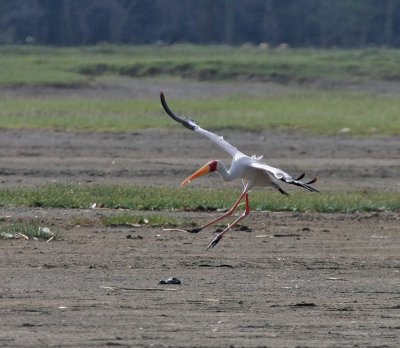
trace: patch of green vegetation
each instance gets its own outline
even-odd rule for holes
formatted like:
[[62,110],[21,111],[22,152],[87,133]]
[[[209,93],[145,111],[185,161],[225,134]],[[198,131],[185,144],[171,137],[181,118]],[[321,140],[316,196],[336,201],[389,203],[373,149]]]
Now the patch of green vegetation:
[[77,226],[82,227],[80,226],[89,227],[93,227],[96,225],[96,221],[95,219],[83,216],[76,216],[72,218],[70,222],[72,226]]
[[[400,109],[400,99],[392,97],[382,97],[356,93],[305,91],[298,91],[290,94],[272,96],[265,98],[246,96],[234,96],[204,100],[192,100],[178,101],[167,96],[171,107],[179,113],[187,114],[205,128],[214,129],[232,128],[252,130],[279,129],[294,129],[321,134],[335,134],[344,128],[349,128],[349,134],[358,136],[379,135],[393,135],[400,134],[400,125],[398,113]],[[82,99],[66,100],[4,99],[0,98],[0,123],[3,128],[21,128],[54,129],[89,131],[117,131],[124,132],[147,128],[180,128],[162,111],[157,94],[153,100],[88,100]]]
[[[0,86],[30,85],[35,86],[51,85],[60,87],[90,84],[104,75],[141,77],[156,76],[172,76],[211,80],[248,79],[252,80],[305,81],[320,79],[334,80],[347,79],[400,79],[400,51],[391,49],[331,50],[303,49],[273,50],[220,46],[175,45],[162,47],[152,46],[123,46],[102,45],[93,47],[57,48],[34,46],[0,46]],[[176,101],[173,95],[166,95],[174,110],[189,115],[203,126],[210,129],[233,128],[259,130],[274,128],[283,129],[295,129],[322,134],[334,134],[347,127],[352,135],[387,135],[400,134],[400,124],[398,116],[400,102],[397,98],[358,93],[348,93],[297,88],[288,91],[265,97],[256,97],[241,95],[203,100]],[[147,128],[177,127],[175,123],[165,116],[159,105],[158,95],[150,95],[144,100],[108,100],[76,98],[72,99],[54,99],[15,98],[11,100],[0,96],[0,127],[100,131],[131,131]]]
[[328,50],[318,49],[292,49],[282,50],[220,46],[175,45],[169,46],[126,46],[101,45],[93,47],[55,48],[35,46],[0,46],[0,63],[2,67],[0,78],[0,85],[48,85],[65,86],[90,83],[95,76],[112,75],[138,77],[159,76],[163,75],[206,80],[224,80],[240,78],[247,78],[255,80],[274,80],[282,82],[295,81],[309,81],[317,79],[328,79],[332,80],[357,78],[384,79],[400,79],[400,52],[395,49],[370,49],[348,50],[332,49]]
[[[0,190],[0,206],[20,206],[74,208],[89,208],[94,202],[99,206],[115,209],[122,208],[137,210],[150,210],[150,211],[175,209],[192,211],[226,209],[230,207],[240,192],[236,190],[208,189],[180,189],[165,187],[143,186],[111,185],[51,184],[33,188],[19,187]],[[383,211],[400,211],[400,192],[386,192],[364,191],[348,192],[329,192],[316,194],[300,191],[293,191],[290,199],[274,191],[259,190],[251,193],[250,203],[253,210],[329,212]]]
[[190,116],[206,128],[221,129],[226,127],[252,130],[275,129],[283,130],[288,129],[295,129],[320,134],[336,134],[346,127],[350,134],[360,136],[382,134],[389,135],[400,134],[400,125],[398,113],[400,102],[397,98],[375,96],[362,93],[325,92],[307,91],[290,93],[290,95],[279,95],[262,98],[246,96],[234,96],[222,99],[210,99],[206,102],[199,100],[180,102],[170,101],[171,107],[177,110],[187,114],[186,110],[190,110]]
[[184,222],[182,219],[178,219],[174,217],[162,214],[158,214],[142,215],[125,213],[121,214],[109,216],[103,216],[102,219],[103,224],[108,227],[131,225],[145,225],[154,227],[158,226],[169,227],[174,227],[183,226]]
[[23,128],[46,129],[78,130],[83,131],[129,131],[157,126],[158,118],[167,123],[165,119],[160,117],[160,107],[157,99],[150,101],[108,100],[87,100],[83,99],[65,100],[43,100],[20,98],[22,99],[0,99],[0,123],[3,128]]
[[42,227],[34,223],[21,223],[23,222],[16,223],[11,223],[8,222],[0,224],[0,239],[37,239],[50,240],[48,239],[53,238],[57,235],[49,230],[51,229],[46,227]]

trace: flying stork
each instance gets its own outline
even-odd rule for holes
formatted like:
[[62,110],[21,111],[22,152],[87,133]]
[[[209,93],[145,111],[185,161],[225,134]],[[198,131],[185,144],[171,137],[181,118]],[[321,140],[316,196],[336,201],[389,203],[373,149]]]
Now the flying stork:
[[280,181],[289,184],[299,186],[311,192],[320,192],[310,185],[316,182],[318,177],[306,182],[301,181],[305,175],[304,172],[296,179],[284,171],[261,162],[262,156],[258,157],[254,155],[250,157],[240,151],[235,147],[223,139],[223,137],[206,130],[189,118],[185,117],[179,116],[171,110],[167,103],[163,91],[160,96],[162,106],[166,112],[172,119],[181,124],[186,128],[197,133],[202,136],[207,138],[227,152],[232,158],[231,166],[228,170],[224,163],[218,160],[212,160],[199,169],[187,178],[181,184],[182,187],[188,184],[195,179],[205,174],[212,172],[218,173],[224,181],[231,181],[238,178],[242,178],[243,187],[243,191],[230,209],[222,215],[211,221],[201,226],[185,231],[196,233],[213,224],[233,214],[240,202],[245,199],[245,209],[243,213],[214,238],[205,250],[214,247],[230,229],[250,213],[249,201],[248,194],[250,190],[257,186],[265,187],[269,186],[276,189],[285,196],[290,195],[280,187],[278,183]]

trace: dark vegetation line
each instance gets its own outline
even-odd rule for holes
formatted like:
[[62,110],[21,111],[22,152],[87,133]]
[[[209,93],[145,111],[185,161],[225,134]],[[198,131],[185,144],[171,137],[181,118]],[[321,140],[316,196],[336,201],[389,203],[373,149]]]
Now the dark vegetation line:
[[90,45],[101,43],[128,44],[164,44],[181,43],[241,45],[245,43],[268,45],[272,46],[287,45],[294,47],[339,47],[343,48],[377,46],[396,47],[400,46],[400,0],[341,0],[329,1],[307,0],[298,1],[288,0],[167,0],[110,0],[106,1],[90,0],[55,0],[51,1],[37,0],[15,0],[13,1],[0,1],[0,44],[32,44],[65,46]]

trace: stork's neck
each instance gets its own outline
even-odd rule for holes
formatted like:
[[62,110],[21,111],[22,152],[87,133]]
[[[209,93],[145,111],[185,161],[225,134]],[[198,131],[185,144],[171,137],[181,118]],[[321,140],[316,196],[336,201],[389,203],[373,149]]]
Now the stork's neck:
[[223,162],[219,161],[218,162],[218,163],[216,171],[222,178],[225,181],[232,181],[234,178],[231,173],[230,170],[228,170]]

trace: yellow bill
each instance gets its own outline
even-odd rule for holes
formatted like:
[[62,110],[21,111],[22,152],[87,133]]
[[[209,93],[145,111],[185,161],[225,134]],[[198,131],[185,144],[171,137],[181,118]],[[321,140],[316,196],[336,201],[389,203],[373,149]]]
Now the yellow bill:
[[197,178],[210,172],[211,170],[210,164],[208,162],[206,165],[202,167],[198,170],[183,181],[182,180],[181,187],[183,187],[188,184],[193,180]]

